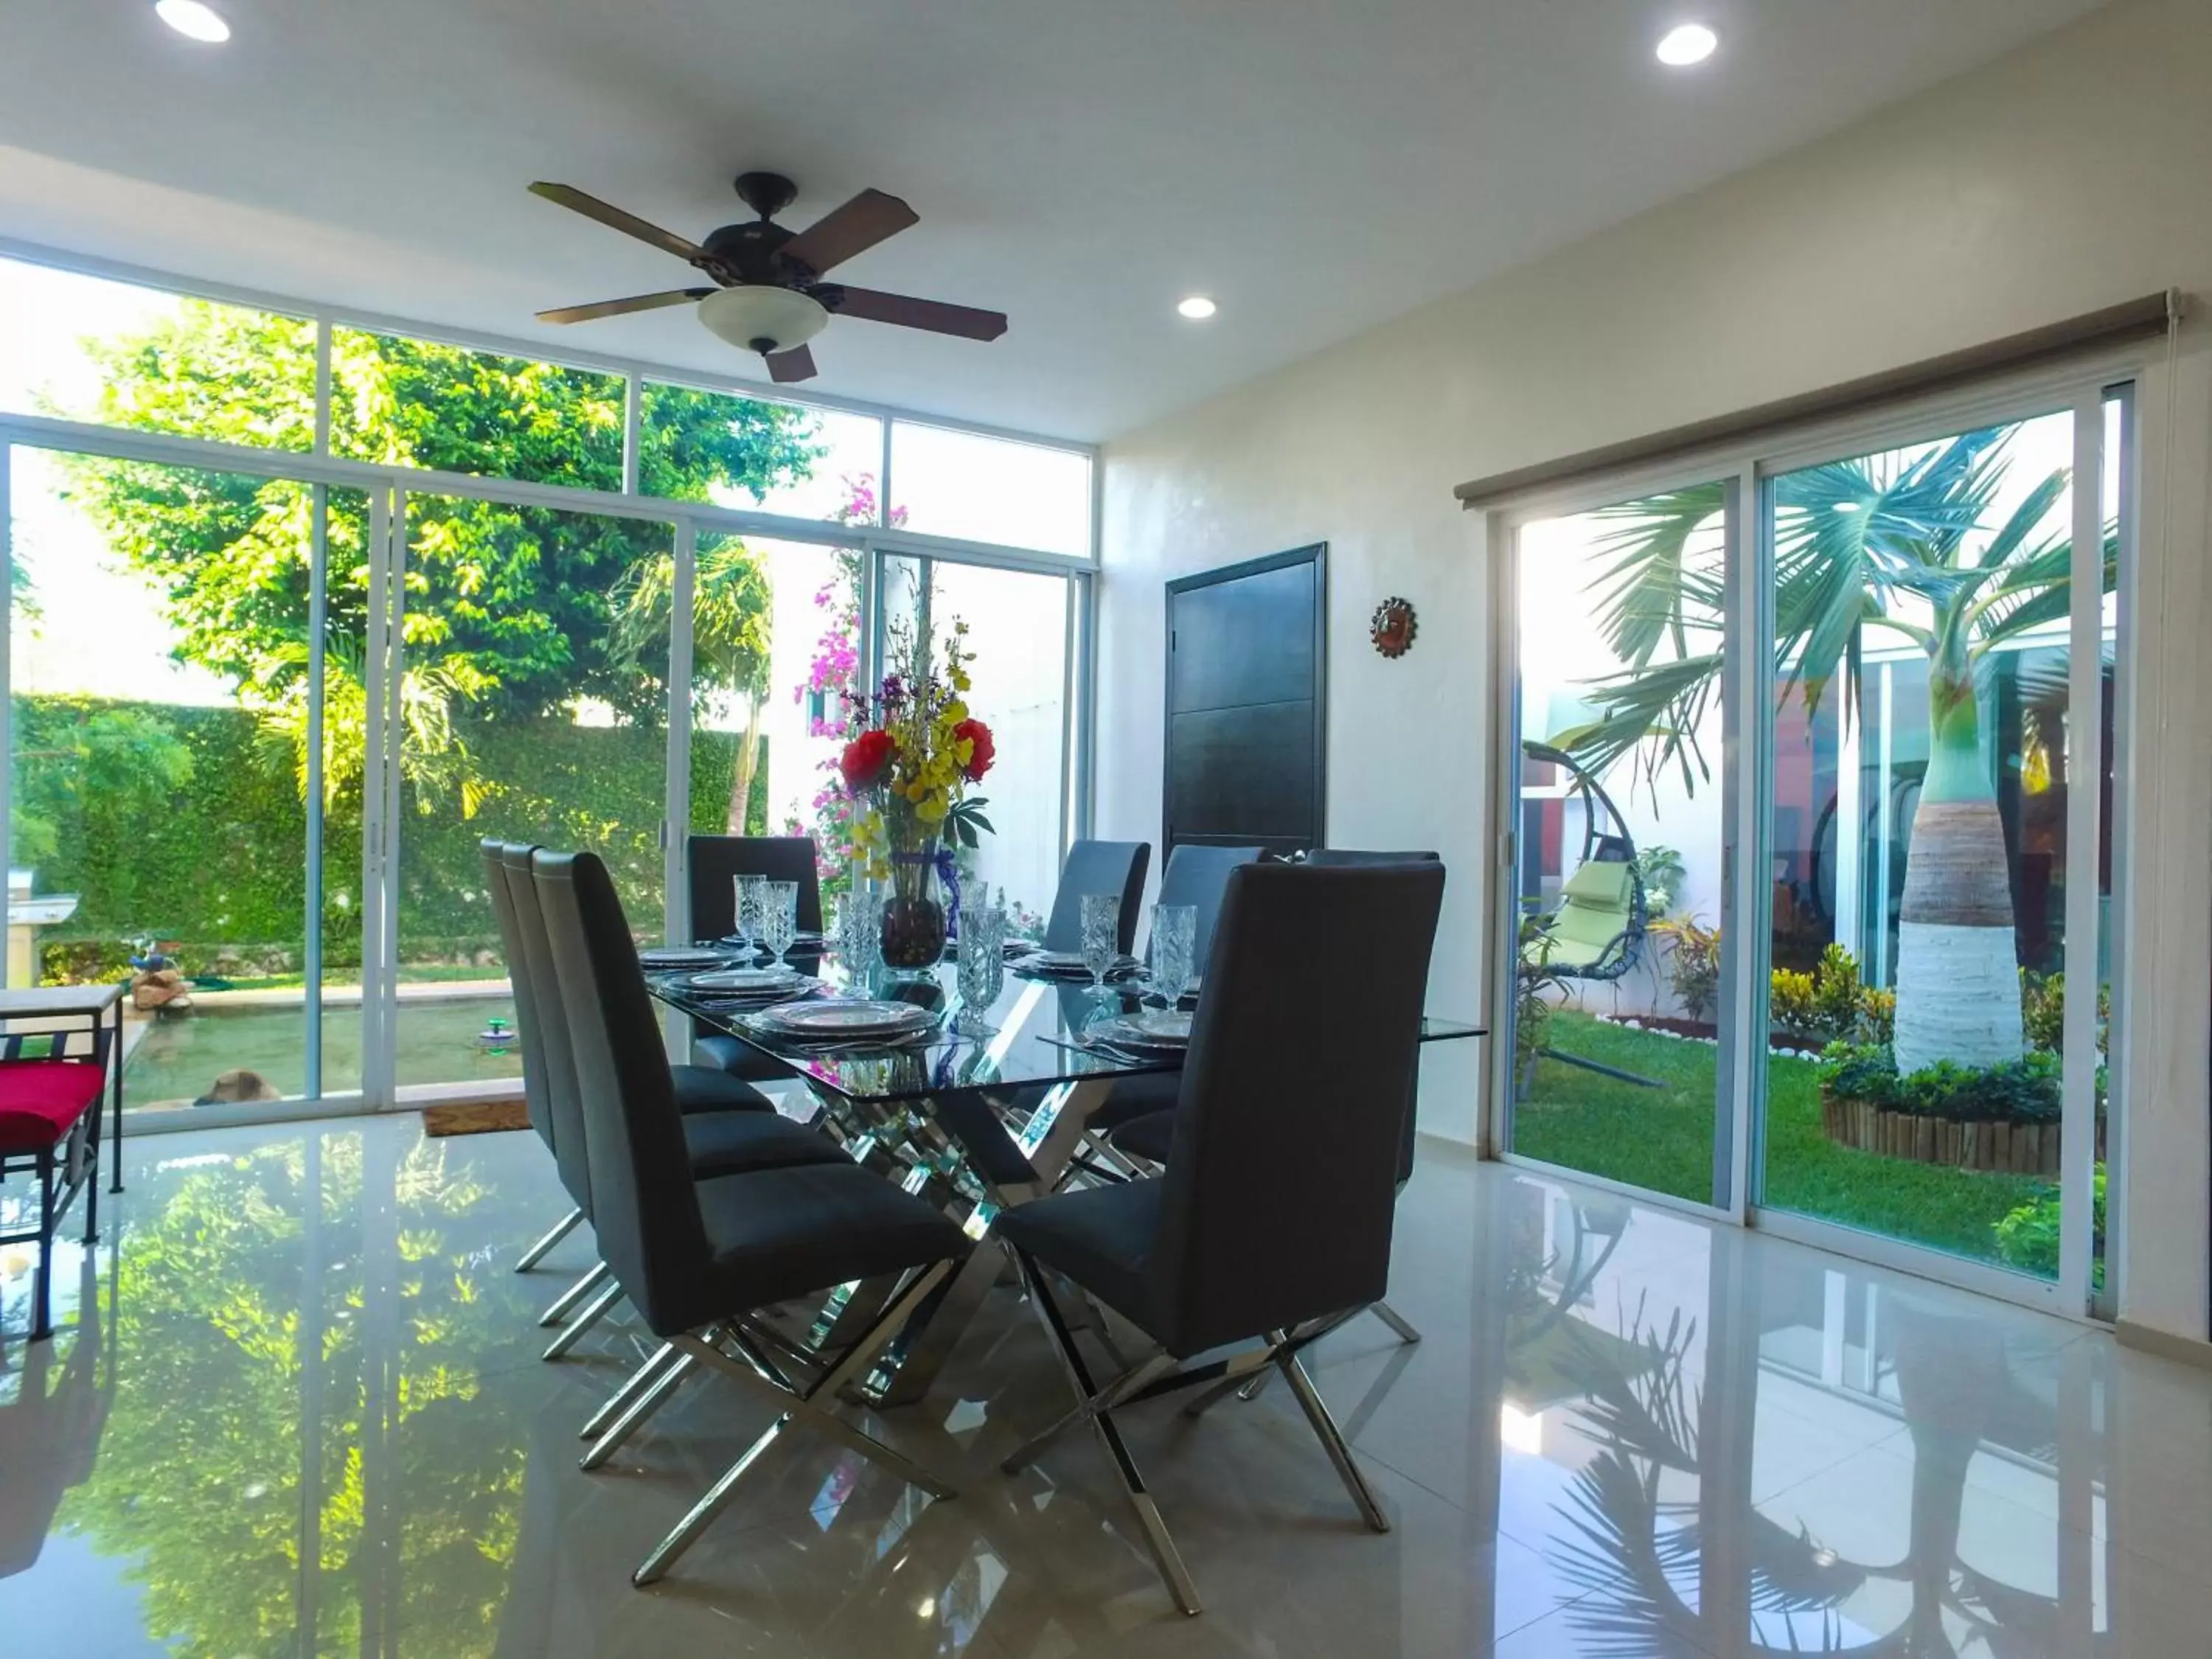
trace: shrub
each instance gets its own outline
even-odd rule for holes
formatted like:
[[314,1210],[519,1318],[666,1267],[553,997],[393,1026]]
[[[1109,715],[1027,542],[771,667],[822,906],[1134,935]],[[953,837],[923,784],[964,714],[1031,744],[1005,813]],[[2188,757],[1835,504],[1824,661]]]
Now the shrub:
[[1892,1111],[1950,1121],[1998,1121],[2021,1124],[2057,1123],[2061,1117],[2060,1062],[2056,1055],[2040,1052],[1989,1068],[1964,1067],[1946,1060],[1900,1078],[1887,1045],[1832,1043],[1825,1050],[1819,1076],[1822,1091],[1836,1099],[1868,1103]]
[[1690,914],[1680,913],[1653,924],[1650,932],[1670,942],[1667,969],[1669,986],[1688,1019],[1703,1021],[1717,1005],[1719,992],[1721,936],[1718,929],[1704,927]]
[[1774,969],[1770,991],[1770,1019],[1788,1036],[1802,1040],[1824,1040],[1830,1042],[1889,1042],[1893,1030],[1895,1000],[1893,992],[1863,986],[1856,957],[1840,944],[1830,942],[1812,973]]
[[[1993,1226],[1999,1258],[2013,1267],[2046,1277],[2057,1277],[2060,1261],[2061,1200],[2054,1191],[2014,1209]],[[2101,1162],[2094,1167],[2092,1228],[2101,1235],[2106,1222],[2106,1169]],[[2101,1288],[2105,1267],[2100,1260],[2094,1266],[2095,1283]]]
[[1686,877],[1686,864],[1679,850],[1662,845],[1650,845],[1641,848],[1632,862],[1638,877],[1645,890],[1647,903],[1655,913],[1668,910],[1680,892]]
[[[2023,968],[2021,971],[2024,1034],[2032,1047],[2056,1054],[2063,1052],[2065,999],[2064,974],[2041,975]],[[2100,1037],[2110,1019],[2110,986],[2100,985],[2097,1017]]]
[[1815,975],[1778,968],[1771,973],[1769,1015],[1771,1022],[1790,1036],[1806,1041],[1823,1034]]

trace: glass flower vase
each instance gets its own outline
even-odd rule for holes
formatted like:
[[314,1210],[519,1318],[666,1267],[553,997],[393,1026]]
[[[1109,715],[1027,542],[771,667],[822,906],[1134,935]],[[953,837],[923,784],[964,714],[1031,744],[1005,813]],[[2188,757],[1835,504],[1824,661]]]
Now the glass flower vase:
[[898,851],[892,854],[890,888],[881,909],[880,951],[884,965],[895,970],[911,971],[933,968],[942,957],[946,941],[946,912],[939,894],[936,843],[932,840],[915,848]]

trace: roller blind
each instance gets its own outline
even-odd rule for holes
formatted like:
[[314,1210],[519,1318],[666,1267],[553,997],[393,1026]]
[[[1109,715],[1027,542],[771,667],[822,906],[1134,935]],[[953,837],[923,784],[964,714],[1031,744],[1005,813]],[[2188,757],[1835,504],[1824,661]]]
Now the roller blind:
[[1723,416],[1474,480],[1457,486],[1454,493],[1468,508],[1480,508],[1528,490],[1568,483],[1628,467],[1646,465],[1796,426],[1964,386],[1990,375],[2040,367],[2095,350],[2164,335],[2179,313],[2180,295],[2169,289],[2048,325],[1919,362]]

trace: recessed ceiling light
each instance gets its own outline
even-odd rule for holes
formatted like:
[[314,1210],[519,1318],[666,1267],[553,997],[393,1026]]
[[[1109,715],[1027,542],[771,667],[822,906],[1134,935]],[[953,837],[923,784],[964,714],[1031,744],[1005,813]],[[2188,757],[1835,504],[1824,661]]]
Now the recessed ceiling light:
[[1218,308],[1214,301],[1206,295],[1194,295],[1182,299],[1176,307],[1178,313],[1186,319],[1204,320],[1215,315]]
[[1718,37],[1711,28],[1702,24],[1685,23],[1672,29],[1662,39],[1656,48],[1656,57],[1662,64],[1670,67],[1686,67],[1704,62],[1714,53],[1718,45]]
[[155,0],[155,9],[158,16],[173,30],[194,40],[210,44],[227,41],[231,36],[231,27],[222,15],[202,0]]

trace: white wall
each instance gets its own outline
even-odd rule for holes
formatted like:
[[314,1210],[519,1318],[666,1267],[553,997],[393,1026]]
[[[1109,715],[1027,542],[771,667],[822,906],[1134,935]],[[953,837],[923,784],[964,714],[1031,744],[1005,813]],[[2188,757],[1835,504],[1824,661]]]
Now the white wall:
[[[2212,294],[2212,0],[2142,0],[2118,6],[1844,132],[1114,442],[1105,453],[1097,830],[1157,840],[1160,818],[1163,580],[1316,539],[1330,543],[1329,840],[1340,845],[1436,846],[1453,869],[1431,1002],[1437,1012],[1478,1010],[1489,669],[1482,530],[1451,498],[1457,482],[1745,407],[2009,334],[2168,286]],[[2203,322],[2185,330],[2178,374],[2148,379],[2130,862],[2138,903],[2128,920],[2131,994],[2124,1316],[2182,1335],[2203,1336],[2207,1308],[2208,842],[2207,503],[2212,370]],[[1428,1062],[1424,1121],[1468,1133],[1476,1071],[1462,1057]],[[1409,657],[1386,663],[1365,642],[1368,611],[1394,592],[1419,608],[1420,638]],[[1236,327],[1235,295],[1225,295],[1218,328]]]

